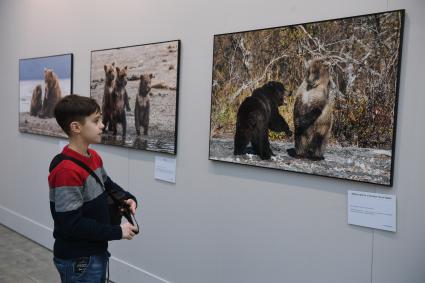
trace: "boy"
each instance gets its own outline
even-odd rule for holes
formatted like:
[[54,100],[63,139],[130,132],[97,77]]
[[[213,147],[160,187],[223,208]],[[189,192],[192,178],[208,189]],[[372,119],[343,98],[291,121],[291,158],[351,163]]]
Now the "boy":
[[[50,190],[50,205],[52,216],[54,220],[54,263],[60,274],[61,282],[106,282],[106,268],[110,255],[107,250],[108,241],[123,239],[131,240],[135,234],[136,227],[127,222],[121,225],[111,225],[108,202],[108,193],[121,195],[121,199],[129,206],[130,211],[134,215],[137,205],[136,198],[111,181],[103,167],[101,157],[92,149],[88,148],[90,144],[100,143],[103,126],[101,119],[100,107],[94,99],[76,95],[69,95],[59,101],[53,111],[57,122],[69,138],[69,143],[61,153],[67,157],[76,159],[90,168],[85,169],[70,159],[63,159],[58,162],[53,159],[50,167],[51,171],[48,178]],[[96,177],[90,174],[90,169],[95,173]]]

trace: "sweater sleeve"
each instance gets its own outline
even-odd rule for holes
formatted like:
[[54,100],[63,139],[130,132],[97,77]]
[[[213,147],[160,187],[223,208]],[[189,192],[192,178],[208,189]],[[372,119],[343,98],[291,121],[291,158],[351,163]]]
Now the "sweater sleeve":
[[136,197],[127,191],[126,191],[120,186],[114,182],[112,180],[107,174],[104,168],[102,166],[102,177],[104,182],[105,190],[106,190],[111,193],[119,200],[133,199],[136,203],[136,207],[138,204]]
[[100,223],[94,219],[83,217],[82,208],[84,201],[82,191],[81,178],[78,173],[72,170],[64,170],[56,173],[55,180],[61,180],[61,182],[57,182],[56,187],[53,183],[54,196],[55,220],[56,224],[60,226],[61,232],[67,237],[91,240],[100,241],[118,240],[122,238],[122,233],[120,225],[111,225]]

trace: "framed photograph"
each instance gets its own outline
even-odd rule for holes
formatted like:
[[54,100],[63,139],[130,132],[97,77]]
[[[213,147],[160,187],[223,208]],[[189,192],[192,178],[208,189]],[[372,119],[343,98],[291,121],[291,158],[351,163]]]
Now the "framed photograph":
[[397,118],[397,108],[404,20],[404,9],[379,13],[258,30],[214,35],[211,103],[209,159],[214,160],[350,180],[389,186],[393,183],[394,154]]
[[177,142],[178,92],[179,74],[180,40],[164,42],[92,51],[91,56],[91,67],[90,96],[97,100],[102,109],[102,119],[105,126],[102,138],[102,144],[114,145],[137,149],[176,154]]
[[56,122],[53,112],[56,103],[63,97],[72,93],[73,69],[73,54],[65,54],[63,55],[58,55],[25,59],[19,59],[19,129],[21,132],[37,134],[58,137],[66,137],[66,135]]

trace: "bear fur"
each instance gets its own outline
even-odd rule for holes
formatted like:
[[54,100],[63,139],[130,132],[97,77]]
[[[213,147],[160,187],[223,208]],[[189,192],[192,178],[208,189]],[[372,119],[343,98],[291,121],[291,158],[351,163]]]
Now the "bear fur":
[[61,90],[59,82],[59,79],[52,69],[44,69],[45,88],[45,92],[41,112],[39,116],[41,118],[50,118],[54,117],[54,108],[56,104],[61,98]]
[[129,106],[128,97],[126,89],[127,81],[127,65],[125,67],[121,69],[118,67],[116,67],[116,72],[117,76],[116,77],[115,84],[112,97],[112,102],[113,108],[111,118],[111,126],[114,137],[117,133],[117,124],[122,124],[122,136],[125,140],[126,132],[126,120],[125,107],[130,110]]
[[150,110],[150,103],[151,79],[154,77],[153,74],[145,74],[140,76],[140,82],[138,92],[136,99],[134,111],[135,121],[135,125],[136,131],[138,136],[140,136],[140,126],[143,126],[143,135],[148,135],[149,122]]
[[294,120],[295,142],[295,147],[287,150],[289,155],[296,158],[306,158],[312,160],[324,160],[323,154],[327,144],[331,131],[333,118],[332,111],[332,106],[329,100],[329,91],[330,77],[328,67],[324,59],[313,59],[308,64],[305,78],[298,89],[296,94],[293,114]]
[[37,116],[42,108],[42,89],[41,85],[37,85],[34,89],[33,92],[30,107],[30,115],[33,116]]
[[272,81],[266,83],[261,87],[254,90],[251,96],[247,97],[240,106],[237,113],[237,117],[236,130],[234,140],[234,155],[240,155],[245,153],[246,146],[251,142],[255,154],[259,155],[262,160],[270,159],[273,154],[270,145],[268,134],[270,130],[278,132],[284,132],[289,136],[293,135],[286,121],[279,113],[279,107],[285,103],[285,97],[292,95],[287,91],[282,83],[276,81]]
[[104,94],[102,100],[102,121],[104,125],[103,131],[105,132],[107,128],[111,131],[111,122],[113,110],[113,104],[112,99],[115,86],[115,79],[116,75],[115,70],[115,64],[114,62],[111,64],[105,64],[104,67],[105,77]]

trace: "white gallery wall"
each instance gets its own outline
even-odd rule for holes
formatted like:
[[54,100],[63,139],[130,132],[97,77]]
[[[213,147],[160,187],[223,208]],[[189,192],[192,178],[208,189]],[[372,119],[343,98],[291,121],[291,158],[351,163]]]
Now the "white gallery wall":
[[[227,0],[136,1],[34,0],[0,0],[0,60],[1,64],[0,87],[0,222],[48,248],[53,248],[52,223],[49,208],[47,177],[49,161],[58,152],[58,138],[18,133],[19,59],[68,53],[74,53],[74,93],[89,96],[90,64],[90,51],[100,49],[180,39],[181,45],[179,109],[176,185],[154,180],[154,158],[160,154],[101,145],[95,146],[103,158],[107,170],[113,179],[138,197],[141,208],[137,215],[143,232],[133,240],[112,242],[111,278],[117,282],[177,282],[188,283],[211,282],[232,282],[421,283],[425,282],[425,129],[425,71],[425,1],[421,0],[343,0],[269,0],[265,1]],[[271,27],[406,8],[395,156],[394,184],[392,188],[301,174],[208,161],[213,34]],[[395,194],[397,198],[397,233],[347,225],[347,190]]]

